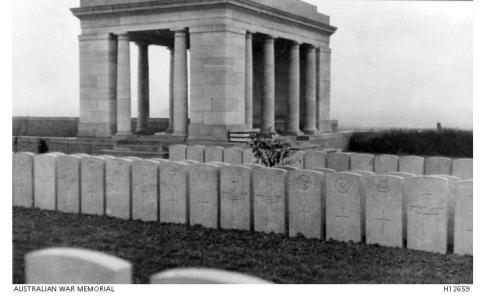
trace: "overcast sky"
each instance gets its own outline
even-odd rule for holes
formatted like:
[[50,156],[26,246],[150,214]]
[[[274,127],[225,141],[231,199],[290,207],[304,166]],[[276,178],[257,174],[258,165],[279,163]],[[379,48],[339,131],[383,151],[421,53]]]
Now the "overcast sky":
[[[437,121],[448,127],[472,128],[472,73],[473,61],[472,2],[404,1],[364,1],[310,0],[306,2],[317,5],[319,11],[331,16],[331,23],[339,29],[332,39],[332,118],[339,120],[341,127],[434,127]],[[78,20],[70,13],[69,8],[78,6],[79,0],[14,0],[13,8],[13,116],[78,116],[78,36],[80,32]],[[168,52],[160,47],[151,47],[150,55],[151,85],[151,117],[166,116],[168,88]],[[133,112],[136,116],[136,49],[132,47]]]

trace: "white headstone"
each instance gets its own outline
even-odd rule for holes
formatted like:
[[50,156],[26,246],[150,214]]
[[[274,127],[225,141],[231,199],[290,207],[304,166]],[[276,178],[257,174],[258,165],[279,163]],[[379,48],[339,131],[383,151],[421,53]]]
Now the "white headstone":
[[188,176],[187,178],[188,166],[186,163],[172,162],[160,168],[160,216],[160,222],[165,223],[188,224],[188,205],[187,201],[188,191]]
[[416,175],[423,175],[424,173],[424,157],[416,156],[401,156],[399,159],[399,172],[408,173],[410,173]]
[[304,157],[304,168],[309,170],[313,170],[319,168],[325,168],[326,166],[326,159],[327,153],[323,151],[315,150],[310,150],[305,152]]
[[408,178],[416,176],[415,174],[403,172],[387,172],[389,173],[385,173],[384,175],[388,175],[400,177],[404,178]]
[[451,175],[452,171],[452,159],[444,157],[427,157],[425,160],[425,175]]
[[219,186],[220,182],[219,177],[219,167],[207,164],[201,164],[197,165],[193,165],[189,167],[190,217],[190,225],[200,225],[207,228],[218,228],[219,222],[218,216],[219,206]]
[[51,248],[28,253],[25,257],[25,275],[27,284],[130,284],[132,275],[132,267],[130,263],[119,258],[98,252],[88,250],[67,248]]
[[382,246],[395,247],[403,248],[403,178],[389,175],[375,175],[367,178],[366,197],[366,243],[371,244],[378,244]]
[[350,172],[356,174],[361,175],[361,228],[362,236],[363,236],[362,240],[365,241],[366,223],[365,219],[366,213],[366,200],[367,178],[374,175],[375,175],[375,173],[371,171],[359,170],[352,170],[348,172]]
[[399,169],[399,157],[394,155],[377,155],[375,156],[374,165],[374,169],[376,173],[381,174],[392,172],[397,172]]
[[284,233],[286,232],[286,201],[285,197],[286,179],[287,171],[274,168],[254,168],[253,173],[254,199],[254,225],[255,231],[265,232]]
[[205,156],[204,158],[205,152],[205,146],[195,145],[193,146],[189,146],[187,149],[187,160],[191,160],[196,161],[202,163],[204,162]]
[[13,163],[12,167],[13,171],[12,183],[13,205],[16,206],[21,206],[29,208],[33,207],[33,171],[34,169],[33,164],[35,155],[33,153],[23,152],[13,153]]
[[220,228],[227,229],[250,230],[253,223],[251,217],[252,204],[251,201],[251,169],[244,166],[223,166],[220,171],[221,193]]
[[134,220],[151,221],[158,221],[158,213],[159,205],[158,201],[159,197],[159,190],[158,183],[159,175],[158,175],[160,164],[159,162],[151,160],[142,160],[132,162],[132,217]]
[[106,164],[106,215],[124,219],[131,219],[131,168],[132,160],[121,158],[115,159],[107,159]]
[[296,237],[299,233],[308,238],[322,238],[322,207],[323,209],[322,196],[323,174],[319,172],[310,170],[289,171],[288,177],[289,233],[290,237]]
[[347,242],[351,241],[358,242],[362,242],[361,209],[361,175],[347,172],[341,172],[327,175],[326,182],[326,239],[332,239]]
[[65,155],[59,157],[57,160],[57,209],[60,211],[70,213],[80,213],[80,164],[82,157],[74,155]]
[[284,159],[282,164],[285,166],[290,166],[299,169],[303,169],[304,167],[304,156],[305,152],[303,151],[297,150],[291,154],[291,156],[286,159]]
[[446,253],[447,249],[447,237],[448,199],[449,195],[448,186],[448,180],[444,178],[432,176],[419,176],[406,179],[405,190],[407,209],[407,248],[432,252]]
[[316,169],[312,169],[314,170],[322,173],[326,175],[329,174],[335,173],[337,172],[333,169],[323,168],[314,168]]
[[472,179],[473,177],[473,159],[454,159],[452,162],[452,175],[464,180]]
[[346,153],[338,152],[334,152],[332,153],[328,153],[327,158],[327,168],[332,169],[333,169],[338,172],[341,172],[350,170],[350,154]]
[[244,151],[243,149],[236,147],[231,147],[233,148],[228,148],[224,149],[224,162],[234,165],[238,165],[242,164],[243,153]]
[[48,210],[56,210],[56,162],[59,155],[57,154],[48,153],[46,154],[36,155],[34,158],[34,205],[36,208]]
[[256,163],[256,159],[253,152],[251,148],[247,148],[243,150],[243,159],[242,157],[243,164],[252,164]]
[[454,226],[454,253],[462,255],[466,254],[473,255],[473,180],[467,181],[460,181],[456,183],[456,200]]
[[440,175],[438,176],[444,178],[448,179],[448,245],[453,245],[454,241],[454,218],[455,210],[454,212],[455,206],[455,191],[456,183],[461,180],[460,179],[460,178],[452,176],[446,175]]
[[374,171],[374,160],[375,156],[371,154],[359,153],[352,153],[351,155],[350,168],[352,170],[357,170]]
[[223,147],[215,146],[212,146],[205,148],[205,162],[223,162],[223,155],[224,149]]
[[179,269],[169,270],[153,275],[149,281],[153,284],[269,284],[269,282],[250,276],[238,273],[224,271],[211,269],[190,269],[186,268],[184,269]]
[[105,199],[105,161],[108,160],[104,157],[97,157],[93,156],[91,157],[86,157],[81,159],[81,213],[95,215],[104,215],[105,213],[104,209]]
[[187,157],[187,147],[186,145],[182,145],[178,144],[176,145],[170,145],[169,148],[169,159],[172,161],[181,161],[186,159]]

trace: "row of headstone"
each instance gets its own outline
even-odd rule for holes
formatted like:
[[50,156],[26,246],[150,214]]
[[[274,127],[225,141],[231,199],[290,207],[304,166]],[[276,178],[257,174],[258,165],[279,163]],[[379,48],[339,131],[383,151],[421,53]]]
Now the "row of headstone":
[[[198,225],[210,228],[253,230],[264,232],[285,233],[294,236],[301,234],[309,238],[374,243],[386,246],[402,247],[405,239],[409,248],[440,252],[446,251],[443,247],[454,243],[456,249],[469,248],[468,234],[455,231],[461,226],[470,226],[465,222],[473,221],[466,214],[470,209],[456,208],[461,203],[467,203],[467,189],[457,188],[459,178],[451,177],[416,176],[408,173],[396,172],[382,174],[361,170],[336,173],[334,169],[299,170],[294,167],[266,168],[256,165],[233,165],[217,162],[202,164],[195,161],[142,160],[138,158],[118,158],[99,156],[47,154],[37,155],[17,152],[14,156],[14,205],[58,210],[66,212],[105,215],[126,219]],[[435,244],[418,246],[414,241],[422,241],[436,240]],[[446,230],[431,232],[431,227]],[[429,222],[421,227],[418,222]],[[433,215],[439,215],[441,219],[435,219]]]
[[169,146],[169,156],[171,161],[183,161],[187,160],[196,161],[200,163],[217,162],[223,162],[236,165],[245,164],[253,164],[256,160],[251,149],[250,148],[244,149],[237,147],[233,147],[224,149],[223,147],[215,146],[211,146],[207,147],[198,145],[190,146],[178,144]]
[[[328,168],[333,169],[339,172],[351,170],[363,170],[383,174],[391,172],[403,172],[418,175],[451,175],[463,179],[473,179],[473,159],[453,159],[442,157],[399,156],[393,155],[375,155],[363,153],[354,153],[332,152],[328,153],[324,151],[315,150],[301,151],[293,151],[292,156],[283,161],[283,165],[294,167],[300,169],[304,169],[313,170],[319,168]],[[173,145],[169,147],[170,159],[174,161],[193,160],[201,163],[218,161],[233,164],[251,164],[256,162],[251,149],[243,149],[235,147],[226,149],[216,146],[207,147],[201,146]]]
[[[25,284],[132,284],[132,263],[114,256],[95,251],[71,248],[49,248],[28,253],[25,257]],[[150,283],[155,284],[268,284],[270,282],[251,276],[238,273],[212,269],[202,269],[186,268],[168,270],[155,274],[150,277]]]

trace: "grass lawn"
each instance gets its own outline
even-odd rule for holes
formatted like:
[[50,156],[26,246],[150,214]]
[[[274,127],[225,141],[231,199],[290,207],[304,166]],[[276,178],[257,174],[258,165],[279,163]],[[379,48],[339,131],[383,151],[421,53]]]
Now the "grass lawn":
[[33,209],[13,208],[13,283],[24,283],[24,256],[27,252],[48,247],[77,247],[100,251],[120,257],[131,262],[134,267],[134,283],[148,283],[149,276],[163,270],[179,267],[206,267],[237,271],[278,283],[410,283],[471,284],[473,280],[473,258],[469,256],[442,255],[403,249],[308,239],[301,237],[289,239],[281,235],[239,231],[211,230],[198,227],[120,220],[111,218],[49,212]]

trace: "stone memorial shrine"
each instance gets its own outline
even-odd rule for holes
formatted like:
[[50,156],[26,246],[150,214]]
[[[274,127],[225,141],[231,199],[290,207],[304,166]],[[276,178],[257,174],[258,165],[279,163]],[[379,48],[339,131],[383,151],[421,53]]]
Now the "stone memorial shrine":
[[[337,29],[330,25],[330,17],[318,12],[316,6],[297,0],[192,0],[187,2],[182,0],[80,0],[80,7],[72,9],[73,14],[80,19],[81,33],[79,37],[80,59],[80,110],[79,137],[100,137],[141,135],[149,133],[150,101],[149,89],[153,87],[149,78],[149,68],[170,69],[169,118],[170,125],[165,134],[191,139],[226,141],[230,131],[252,131],[257,128],[264,132],[275,130],[285,135],[318,135],[332,132],[330,116],[330,68],[331,60],[330,37]],[[136,129],[131,126],[131,42],[138,47],[138,112]],[[170,52],[170,66],[149,66],[149,46],[166,47]]]

